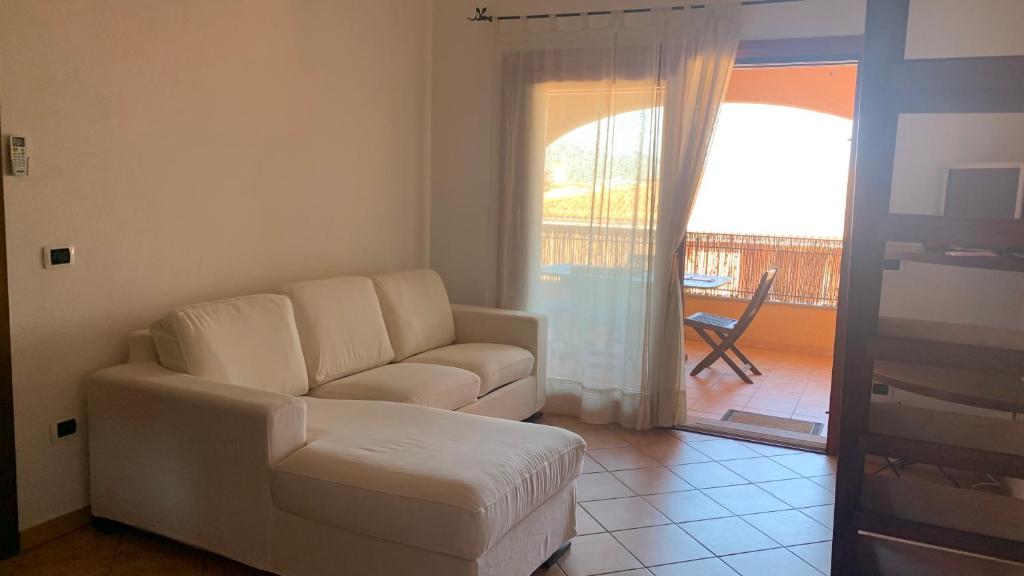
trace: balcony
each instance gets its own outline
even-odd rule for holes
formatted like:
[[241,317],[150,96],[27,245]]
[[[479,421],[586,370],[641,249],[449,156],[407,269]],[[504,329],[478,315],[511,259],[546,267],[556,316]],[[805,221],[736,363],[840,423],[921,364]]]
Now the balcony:
[[[717,365],[688,381],[688,405],[692,418],[715,422],[731,409],[825,424],[818,434],[823,436],[828,427],[827,409],[843,240],[799,237],[704,233],[689,233],[684,268],[686,272],[729,276],[733,280],[717,289],[687,289],[685,304],[687,314],[700,311],[736,318],[742,313],[763,272],[774,265],[780,270],[770,297],[740,343],[766,375],[755,378],[755,385],[746,385],[723,365]],[[587,273],[615,279],[631,267],[643,266],[650,254],[639,248],[647,245],[633,229],[602,228],[597,238],[590,227],[571,223],[544,223],[542,249],[544,266],[571,270],[578,266],[591,266]],[[690,366],[708,352],[708,346],[687,329],[685,336]],[[551,289],[546,295],[559,299],[567,294]]]
[[[757,319],[743,337],[748,346],[792,353],[832,356],[843,242],[839,239],[690,232],[688,237],[684,272],[730,276],[733,281],[717,289],[687,289],[686,313],[701,311],[738,318],[755,289],[762,273],[772,266],[778,266],[779,271],[772,293]],[[544,267],[559,266],[566,267],[589,266],[606,270],[610,274],[648,260],[646,239],[636,236],[646,232],[627,228],[603,227],[597,232],[585,224],[569,222],[544,222],[542,237],[542,259]],[[687,338],[697,339],[695,335],[687,333]]]
[[[688,289],[688,296],[700,298],[721,298],[745,300],[751,297],[763,272],[773,266],[778,267],[779,273],[768,302],[835,309],[838,297],[843,242],[839,239],[692,232],[687,235],[687,245],[684,268],[685,272],[729,276],[734,280],[716,289]],[[542,240],[542,257],[544,267],[555,265],[588,266],[607,269],[624,268],[646,260],[649,256],[645,244],[636,235],[642,232],[627,228],[602,228],[598,237],[589,226],[572,223],[544,223]]]

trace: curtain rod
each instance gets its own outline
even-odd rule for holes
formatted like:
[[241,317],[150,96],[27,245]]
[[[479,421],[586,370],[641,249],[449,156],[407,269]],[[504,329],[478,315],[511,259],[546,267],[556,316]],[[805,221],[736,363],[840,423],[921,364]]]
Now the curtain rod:
[[[497,16],[487,15],[487,7],[478,7],[474,16],[467,18],[468,21],[479,22],[487,22],[524,19],[538,19],[554,17],[574,17],[600,15],[609,15],[614,12],[610,10],[545,14],[532,14],[520,16]],[[805,0],[744,0],[739,3],[743,6],[800,2]],[[695,4],[666,7],[674,11],[678,11],[686,9],[698,9],[706,7],[706,4]],[[625,14],[644,13],[653,12],[654,7],[627,9],[620,10]]]

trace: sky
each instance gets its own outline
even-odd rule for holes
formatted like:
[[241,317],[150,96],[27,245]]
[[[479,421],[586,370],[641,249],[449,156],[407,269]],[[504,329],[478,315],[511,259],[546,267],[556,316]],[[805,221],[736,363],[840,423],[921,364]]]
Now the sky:
[[[692,213],[689,227],[690,231],[767,235],[837,238],[842,236],[853,121],[841,117],[797,108],[763,104],[725,103],[722,107],[701,187]],[[565,134],[548,147],[546,162],[549,184],[545,198],[550,200],[567,195],[589,194],[592,186],[580,181],[592,178],[595,159],[595,143],[600,137],[613,165],[608,173],[614,188],[631,188],[636,179],[638,163],[650,149],[652,133],[650,126],[659,119],[647,109],[616,115],[612,122],[590,123]]]
[[726,103],[722,108],[700,190],[688,225],[691,231],[842,238],[851,145],[852,121],[842,117],[796,108],[762,104]]

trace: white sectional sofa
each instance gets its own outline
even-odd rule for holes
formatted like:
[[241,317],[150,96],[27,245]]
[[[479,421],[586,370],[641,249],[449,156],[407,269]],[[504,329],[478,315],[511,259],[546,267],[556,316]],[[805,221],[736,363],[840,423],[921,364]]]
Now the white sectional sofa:
[[364,277],[346,277],[295,284],[273,293],[181,307],[131,338],[129,363],[94,373],[87,382],[93,515],[141,528],[283,575],[357,574],[490,575],[526,576],[574,536],[575,484],[586,448],[581,437],[560,429],[518,422],[542,409],[546,325],[539,316],[474,307],[450,306],[441,279],[429,270]]

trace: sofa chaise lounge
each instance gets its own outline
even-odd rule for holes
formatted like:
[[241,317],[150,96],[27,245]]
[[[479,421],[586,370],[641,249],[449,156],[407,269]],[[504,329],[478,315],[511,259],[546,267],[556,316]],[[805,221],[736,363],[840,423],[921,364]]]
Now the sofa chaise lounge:
[[87,379],[92,505],[93,515],[148,530],[284,576],[332,574],[387,575],[393,574],[526,576],[574,536],[575,481],[581,470],[585,445],[580,436],[555,428],[518,422],[543,407],[544,319],[527,314],[449,305],[441,279],[431,271],[414,271],[366,278],[338,278],[290,285],[279,294],[256,295],[182,307],[130,338],[128,363],[95,373]]

